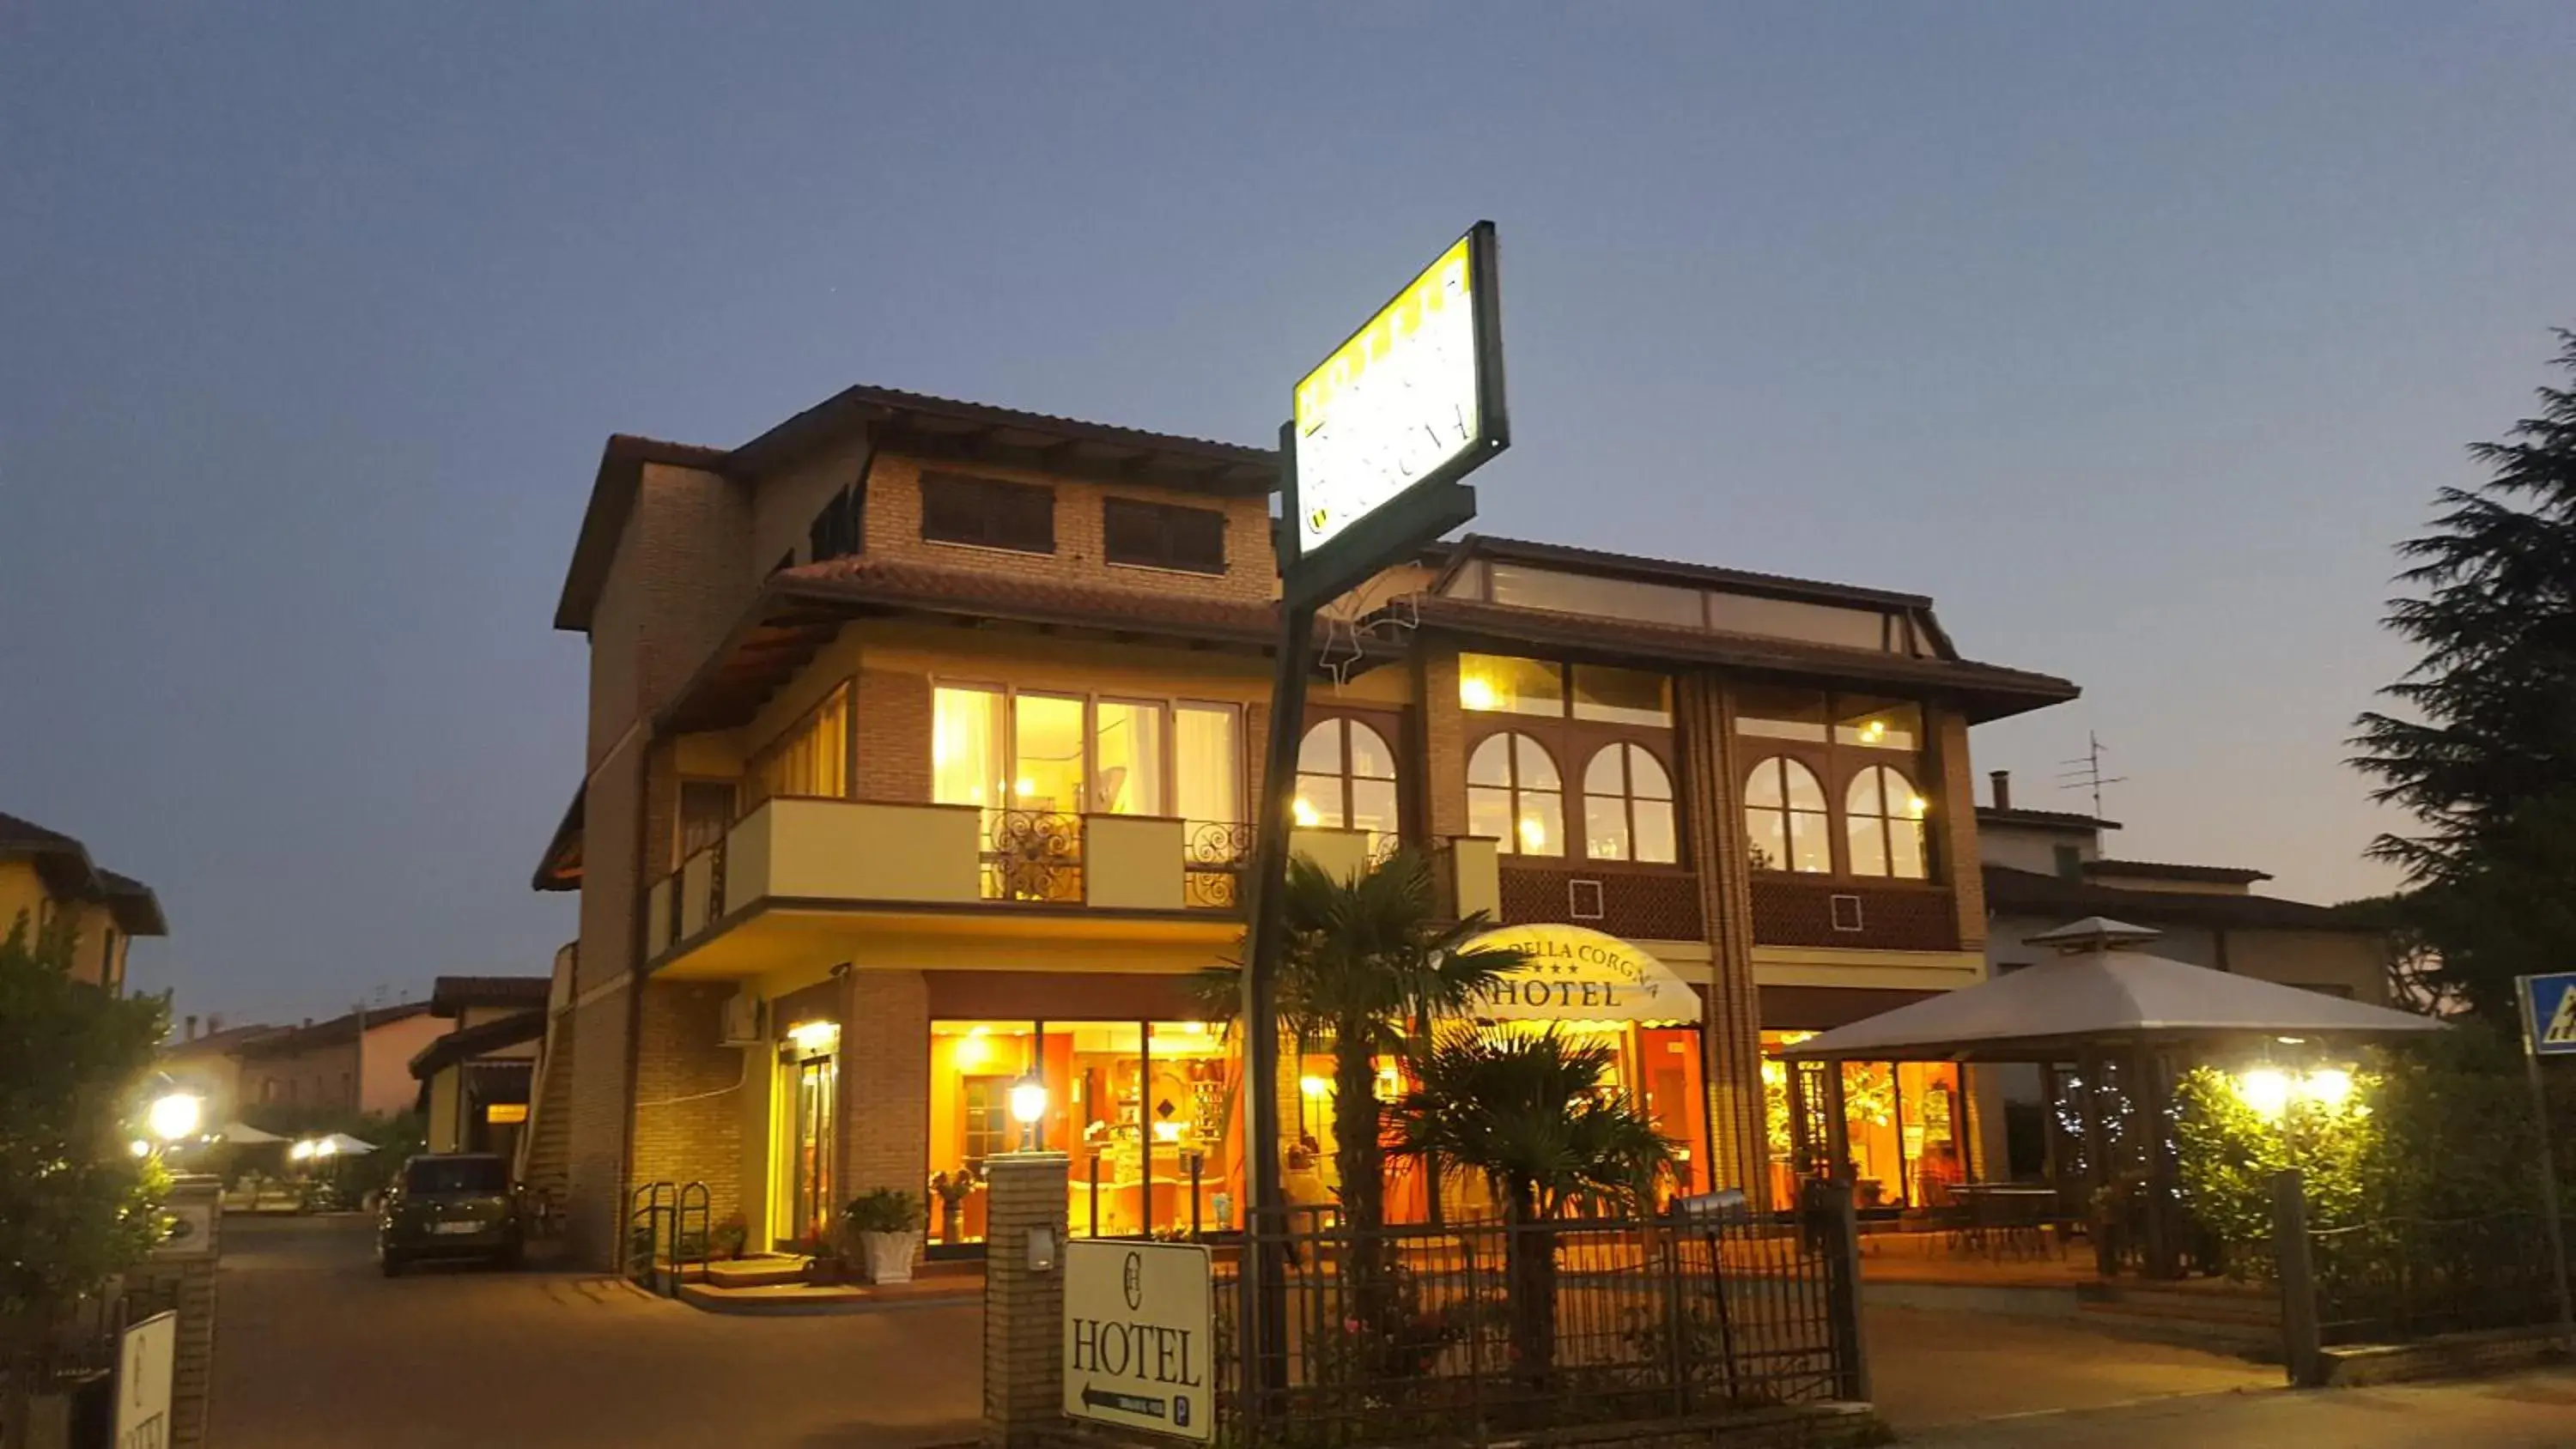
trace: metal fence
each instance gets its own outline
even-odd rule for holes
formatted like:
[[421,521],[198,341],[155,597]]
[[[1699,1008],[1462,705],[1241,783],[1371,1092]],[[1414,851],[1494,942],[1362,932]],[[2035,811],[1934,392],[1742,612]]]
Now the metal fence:
[[2535,1211],[2507,1211],[2460,1218],[2392,1218],[2308,1232],[2320,1339],[2324,1345],[2409,1341],[2447,1333],[2549,1324],[2558,1314],[2548,1236],[2542,1215]]
[[1850,1216],[1830,1209],[1801,1215],[1720,1219],[1566,1220],[1517,1227],[1500,1223],[1392,1227],[1367,1233],[1320,1225],[1260,1240],[1274,1251],[1286,1316],[1285,1361],[1272,1364],[1267,1393],[1248,1386],[1237,1345],[1240,1275],[1254,1245],[1218,1263],[1217,1299],[1220,1412],[1238,1442],[1293,1442],[1302,1446],[1418,1441],[1475,1442],[1542,1429],[1652,1420],[1798,1402],[1867,1397],[1858,1336]]

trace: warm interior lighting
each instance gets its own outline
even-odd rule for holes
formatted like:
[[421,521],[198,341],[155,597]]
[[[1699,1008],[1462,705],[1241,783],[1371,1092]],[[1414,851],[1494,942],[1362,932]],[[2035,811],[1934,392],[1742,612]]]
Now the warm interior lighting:
[[977,1028],[956,1043],[954,1054],[956,1066],[961,1070],[972,1070],[986,1063],[991,1053],[990,1044],[981,1028]]
[[1480,675],[1462,675],[1460,686],[1460,701],[1463,708],[1472,711],[1492,711],[1498,708],[1498,697],[1491,681]]
[[1300,1078],[1300,1090],[1308,1098],[1319,1099],[1328,1095],[1331,1089],[1331,1084],[1327,1079],[1321,1076],[1309,1074]]
[[2244,1103],[2261,1116],[2277,1119],[2286,1112],[2292,1092],[2292,1081],[2288,1074],[2274,1068],[2259,1068],[2241,1074],[2236,1081],[2237,1094]]
[[1524,816],[1518,823],[1518,833],[1523,851],[1527,853],[1539,853],[1545,850],[1547,841],[1545,828],[1542,822],[1534,816]]
[[1292,811],[1295,824],[1301,828],[1313,828],[1320,824],[1320,814],[1308,800],[1301,796],[1293,801]]
[[1015,782],[1014,787],[1016,795],[1023,798],[1033,795],[1036,787],[1033,777],[1022,776]]
[[1390,1065],[1379,1068],[1376,1078],[1376,1093],[1383,1100],[1392,1100],[1401,1092],[1401,1079],[1396,1068]]
[[1908,800],[1907,805],[1911,816],[1918,819],[1923,817],[1928,807],[1928,802],[1919,795],[1911,795]]
[[786,1032],[787,1039],[802,1052],[813,1055],[830,1051],[836,1047],[840,1032],[839,1024],[829,1021],[810,1021],[792,1025]]
[[1153,1134],[1156,1141],[1163,1143],[1177,1143],[1182,1137],[1185,1124],[1174,1121],[1158,1121],[1153,1124]]
[[293,1142],[289,1150],[290,1158],[297,1161],[308,1160],[314,1155],[316,1144],[309,1139]]
[[1024,1127],[1034,1124],[1044,1116],[1048,1106],[1048,1092],[1043,1082],[1034,1077],[1025,1077],[1012,1084],[1009,1095],[1009,1109],[1013,1119]]
[[131,1153],[138,1158],[148,1156],[151,1150],[150,1144],[142,1139],[135,1139],[130,1144]]
[[2303,1093],[2309,1100],[2330,1111],[2339,1111],[2349,1099],[2353,1086],[2351,1074],[2346,1070],[2329,1068],[2313,1071],[2307,1074],[2302,1084]]
[[196,1134],[200,1128],[203,1112],[203,1099],[195,1093],[173,1092],[162,1096],[151,1103],[147,1115],[147,1123],[152,1134],[166,1143]]

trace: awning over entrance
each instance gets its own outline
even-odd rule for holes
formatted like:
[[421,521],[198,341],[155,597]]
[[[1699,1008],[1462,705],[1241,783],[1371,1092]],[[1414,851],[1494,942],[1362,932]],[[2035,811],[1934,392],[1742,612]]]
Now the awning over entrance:
[[1471,939],[1460,950],[1507,948],[1524,952],[1530,958],[1471,1006],[1468,1016],[1489,1021],[1595,1021],[1652,1024],[1697,1024],[1702,1018],[1702,999],[1686,981],[1650,954],[1621,939],[1580,926],[1542,923],[1501,927]]

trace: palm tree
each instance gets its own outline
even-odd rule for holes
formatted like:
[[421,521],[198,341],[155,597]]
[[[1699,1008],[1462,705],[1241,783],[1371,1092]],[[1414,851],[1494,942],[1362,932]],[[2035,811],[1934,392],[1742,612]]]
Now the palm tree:
[[1555,1346],[1555,1237],[1546,1224],[1572,1205],[1629,1212],[1648,1206],[1658,1183],[1676,1167],[1675,1148],[1631,1099],[1607,1083],[1617,1057],[1609,1047],[1568,1042],[1552,1028],[1541,1034],[1467,1030],[1449,1031],[1413,1057],[1414,1086],[1392,1106],[1396,1156],[1481,1171],[1505,1210],[1506,1283],[1517,1367],[1535,1384],[1548,1378]]
[[[1526,961],[1526,953],[1510,948],[1460,949],[1492,924],[1483,911],[1452,922],[1440,918],[1426,857],[1409,847],[1350,877],[1337,877],[1304,855],[1291,857],[1283,915],[1288,944],[1278,985],[1278,1017],[1300,1042],[1331,1041],[1334,1061],[1335,1150],[1343,1225],[1367,1233],[1382,1226],[1385,1156],[1375,1060],[1403,1052],[1408,1032],[1424,1032],[1433,1019],[1463,1015],[1474,998]],[[1230,1016],[1239,1004],[1236,972],[1225,968],[1203,979],[1200,995],[1215,1016]]]

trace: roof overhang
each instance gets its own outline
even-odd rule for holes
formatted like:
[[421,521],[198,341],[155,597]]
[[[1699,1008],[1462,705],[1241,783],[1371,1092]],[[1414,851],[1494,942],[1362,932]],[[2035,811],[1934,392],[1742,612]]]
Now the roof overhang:
[[1469,639],[1519,647],[1535,643],[1577,661],[1657,665],[1693,663],[1805,681],[1850,682],[1936,693],[1954,701],[1977,724],[2079,698],[2079,686],[2056,677],[1965,660],[1930,658],[1635,623],[1422,594],[1392,603],[1361,622],[1399,621]]
[[550,839],[532,878],[531,889],[542,892],[579,890],[582,882],[582,852],[587,783],[575,791]]
[[729,455],[726,450],[615,433],[605,443],[587,507],[555,613],[554,628],[587,633],[619,539],[639,494],[643,467],[651,462],[721,473]]

